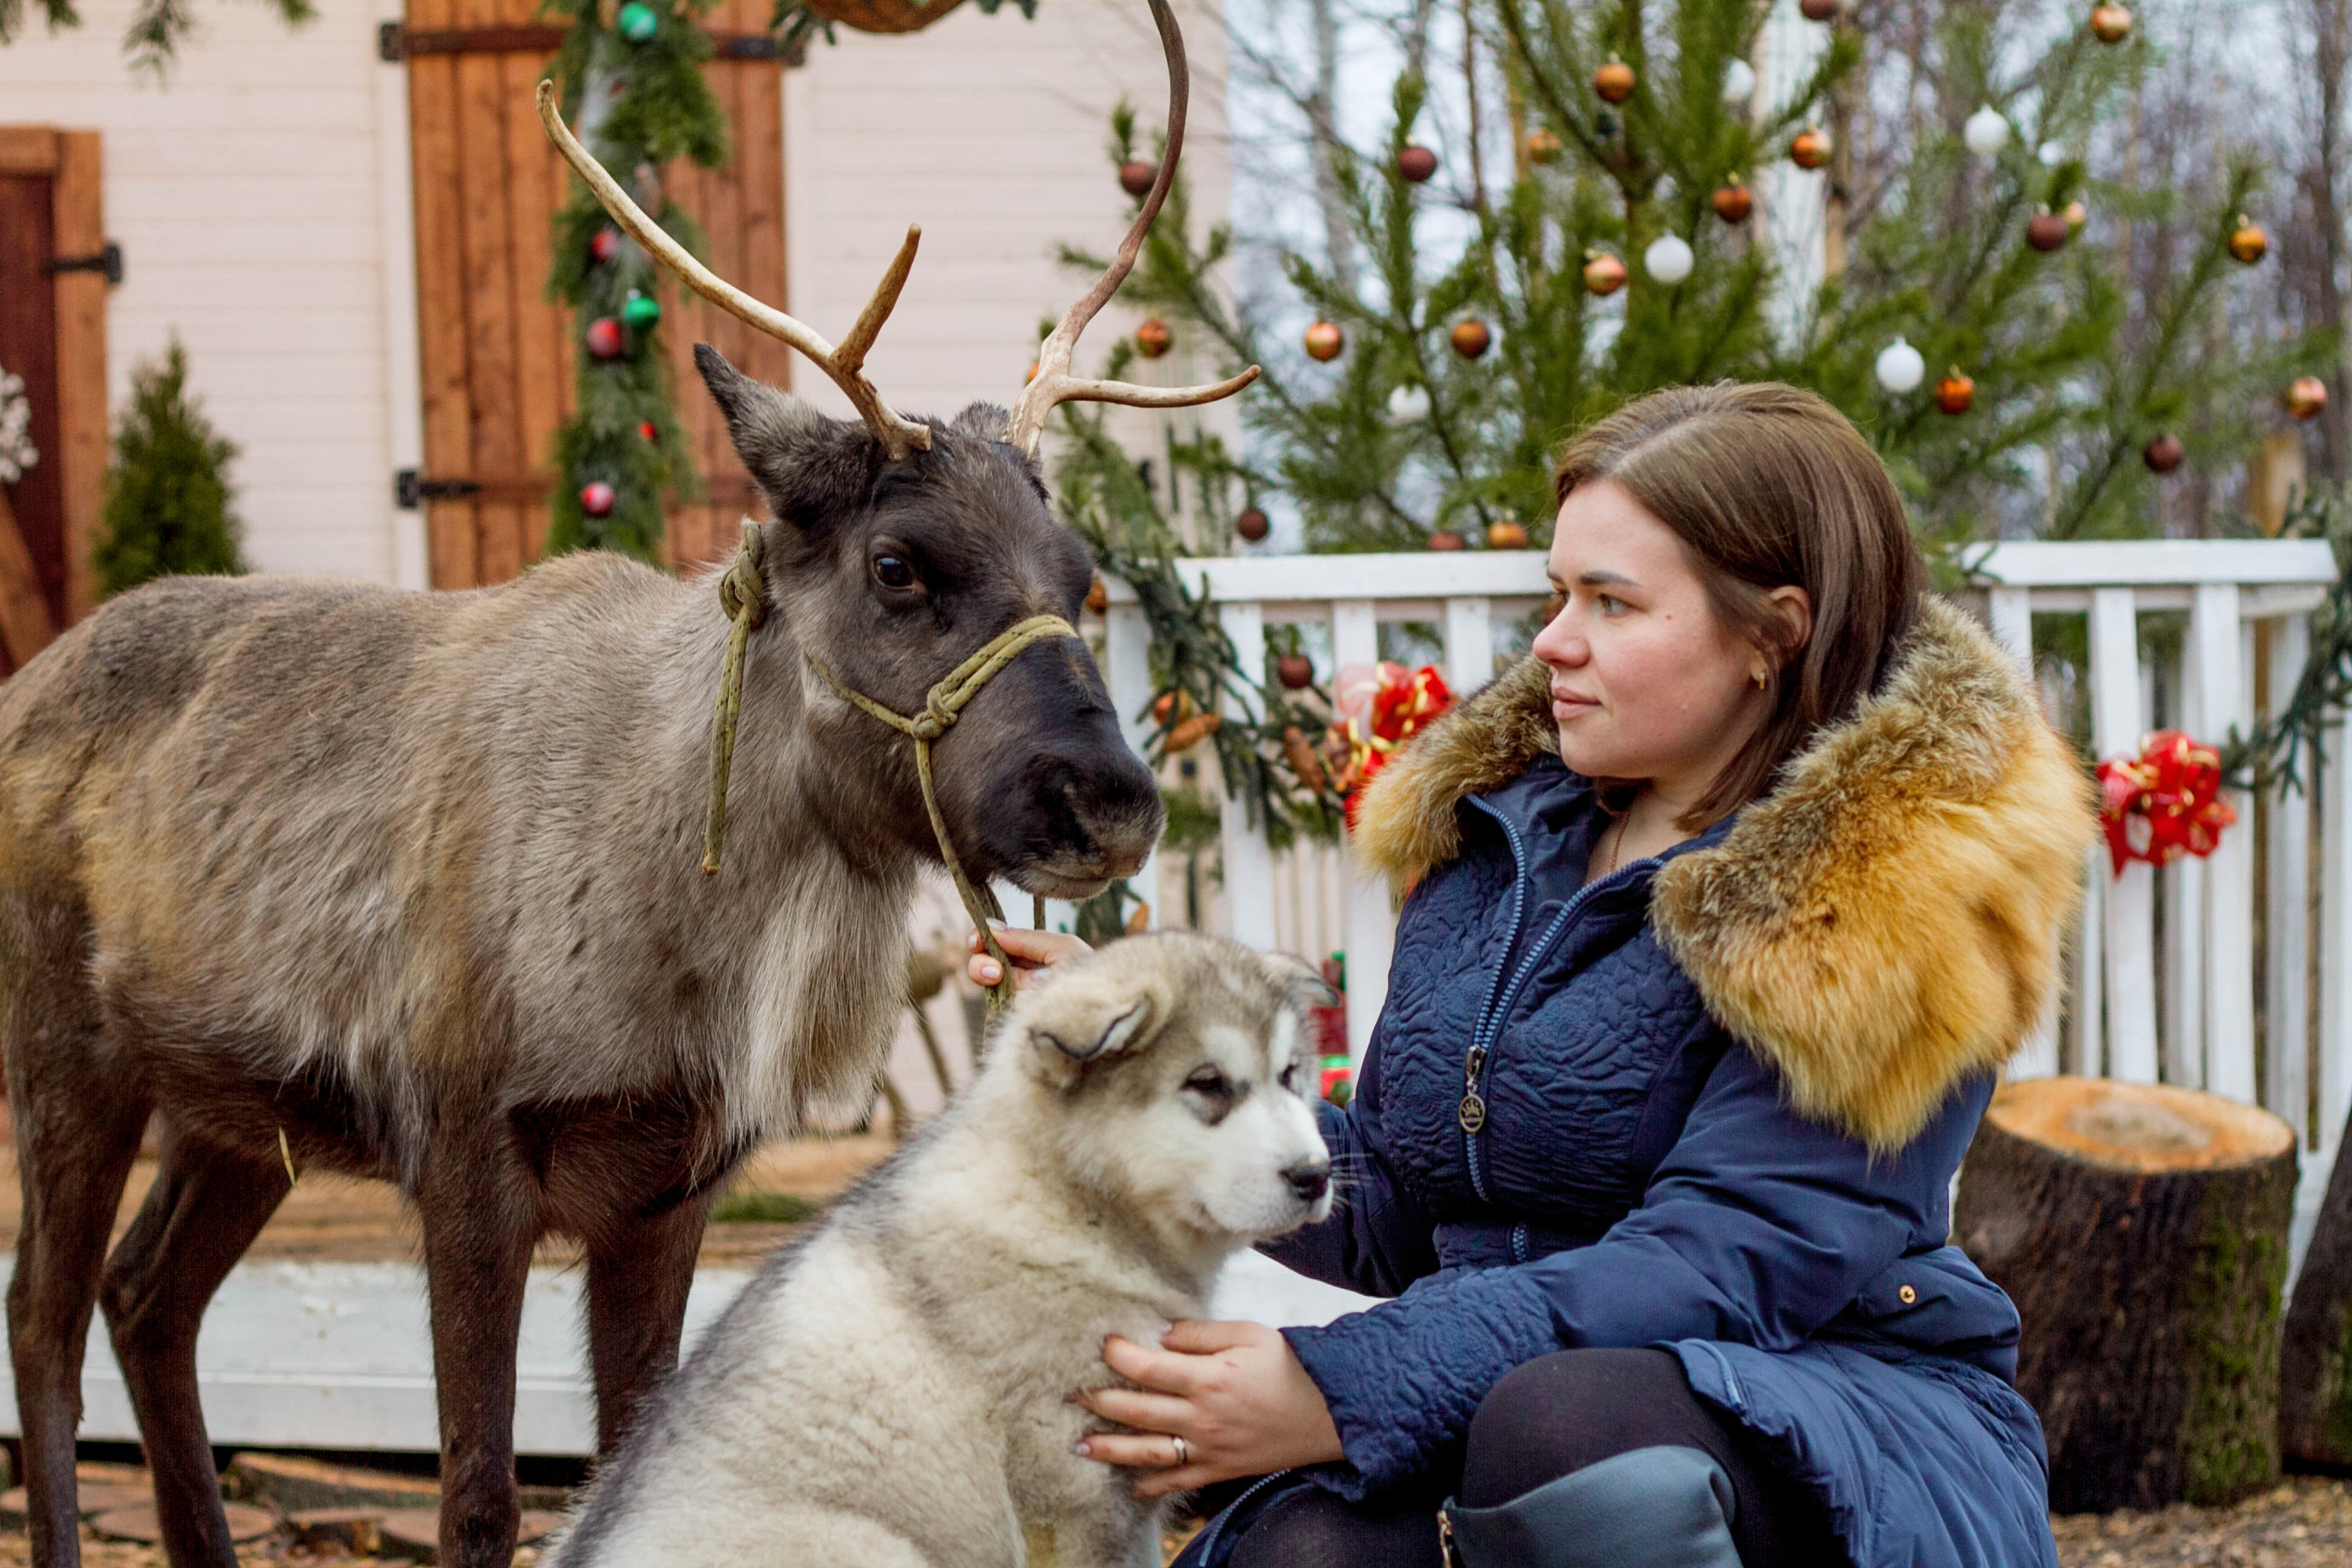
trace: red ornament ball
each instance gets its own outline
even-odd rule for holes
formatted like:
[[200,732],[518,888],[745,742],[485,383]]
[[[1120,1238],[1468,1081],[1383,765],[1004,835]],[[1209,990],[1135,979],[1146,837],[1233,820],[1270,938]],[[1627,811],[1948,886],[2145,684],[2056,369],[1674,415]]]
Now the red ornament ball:
[[610,515],[617,500],[614,488],[605,481],[596,480],[584,485],[579,492],[579,500],[583,511],[589,516],[602,518]]
[[1582,280],[1589,292],[1603,297],[1612,294],[1625,284],[1628,274],[1624,263],[1615,256],[1604,252],[1594,254],[1582,268]]
[[1839,0],[1800,0],[1800,12],[1806,19],[1818,23],[1825,23],[1833,19],[1839,12]]
[[1455,353],[1466,360],[1477,360],[1487,352],[1492,342],[1492,332],[1484,321],[1475,318],[1465,318],[1453,327],[1449,335],[1450,345]]
[[2296,420],[2309,420],[2324,411],[2328,402],[2328,390],[2324,381],[2315,376],[2306,375],[2295,379],[2285,393],[2284,400],[2286,410]]
[[585,345],[593,357],[602,362],[616,358],[624,352],[625,339],[621,323],[614,318],[604,317],[593,321],[588,327],[584,335]]
[[1727,224],[1736,226],[1744,223],[1752,213],[1754,204],[1753,192],[1745,183],[1733,181],[1716,189],[1712,195],[1712,205],[1719,218]]
[[1123,191],[1132,197],[1140,198],[1148,195],[1157,177],[1158,170],[1156,164],[1139,160],[1131,160],[1120,163],[1118,171],[1118,181]]
[[1346,346],[1344,333],[1338,324],[1323,319],[1309,326],[1304,337],[1304,345],[1308,356],[1318,362],[1327,363],[1338,357]]
[[2151,471],[2158,474],[2168,474],[2179,466],[2185,456],[2183,446],[2178,437],[2169,433],[2163,433],[2148,441],[2142,451],[2144,464]]
[[1815,128],[1808,128],[1793,138],[1790,147],[1790,159],[1801,169],[1811,170],[1820,168],[1829,161],[1831,145],[1828,135]]
[[1451,552],[1461,551],[1466,548],[1466,541],[1461,533],[1452,529],[1441,529],[1431,532],[1427,542],[1427,549],[1437,552]]
[[656,440],[658,433],[656,427],[652,421],[642,421],[637,428],[641,437],[648,441]]
[[618,229],[607,226],[599,229],[593,235],[589,244],[592,258],[598,263],[608,262],[619,248],[621,237]]
[[1294,654],[1281,657],[1277,661],[1276,671],[1278,681],[1286,689],[1299,690],[1308,688],[1313,683],[1314,672],[1312,661],[1307,656]]
[[1259,508],[1251,505],[1239,514],[1234,525],[1235,533],[1246,542],[1254,543],[1262,542],[1269,535],[1270,524],[1267,515]]
[[1973,405],[1974,386],[1973,380],[1956,367],[1937,381],[1933,395],[1938,407],[1945,415],[1957,416],[1968,413]]
[[2063,215],[2043,212],[2029,220],[2026,229],[2027,243],[2037,251],[2045,253],[2053,252],[2065,245],[2073,230]]
[[2131,35],[2134,24],[2133,13],[2122,5],[2110,4],[2095,6],[2091,14],[2091,29],[2100,43],[2111,45],[2121,43]]
[[1397,167],[1400,174],[1409,183],[1419,184],[1428,181],[1437,171],[1439,161],[1436,153],[1427,147],[1411,143],[1398,153]]
[[1172,332],[1164,321],[1155,317],[1148,319],[1140,324],[1136,334],[1136,342],[1139,353],[1148,360],[1155,360],[1165,355],[1172,345]]

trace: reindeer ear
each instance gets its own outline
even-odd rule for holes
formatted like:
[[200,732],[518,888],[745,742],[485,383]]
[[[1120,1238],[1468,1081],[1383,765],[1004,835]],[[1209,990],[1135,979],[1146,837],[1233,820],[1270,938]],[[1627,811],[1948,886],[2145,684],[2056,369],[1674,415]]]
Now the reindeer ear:
[[698,343],[695,350],[696,366],[727,421],[734,448],[779,519],[806,531],[843,519],[863,504],[886,458],[880,444],[862,423],[831,419],[800,400],[740,374],[710,344]]
[[1148,1045],[1171,1011],[1157,984],[1132,976],[1119,977],[1080,971],[1061,978],[1024,1000],[1024,1018],[1037,1067],[1050,1082],[1067,1088],[1090,1068]]

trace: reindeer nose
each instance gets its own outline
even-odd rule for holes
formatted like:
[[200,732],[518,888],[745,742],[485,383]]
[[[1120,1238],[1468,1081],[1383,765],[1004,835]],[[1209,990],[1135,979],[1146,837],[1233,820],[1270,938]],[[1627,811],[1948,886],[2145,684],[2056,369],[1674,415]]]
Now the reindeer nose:
[[1330,1167],[1327,1159],[1297,1163],[1280,1173],[1300,1202],[1310,1205],[1320,1200],[1328,1189],[1330,1183]]

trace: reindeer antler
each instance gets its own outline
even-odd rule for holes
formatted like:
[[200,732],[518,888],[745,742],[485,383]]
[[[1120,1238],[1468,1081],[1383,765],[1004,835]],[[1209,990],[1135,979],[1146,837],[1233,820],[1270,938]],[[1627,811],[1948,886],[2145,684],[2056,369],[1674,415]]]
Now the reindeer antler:
[[612,176],[580,143],[562,121],[553,81],[541,80],[537,90],[537,110],[548,135],[618,225],[698,293],[730,314],[797,349],[838,384],[894,462],[930,447],[929,429],[895,412],[862,374],[864,361],[907,281],[920,237],[919,227],[910,226],[901,247],[850,331],[837,347],[797,319],[754,299],[712,274],[639,208]]
[[1068,374],[1078,336],[1129,275],[1171,188],[1182,143],[1189,96],[1189,71],[1181,34],[1167,0],[1149,0],[1169,68],[1170,96],[1164,153],[1150,193],[1109,266],[1090,290],[1073,306],[1040,350],[1036,374],[1021,395],[1008,420],[1006,441],[1034,456],[1051,409],[1064,401],[1085,400],[1148,407],[1181,407],[1213,402],[1235,394],[1259,377],[1258,365],[1216,384],[1160,389],[1121,382],[1077,378]]

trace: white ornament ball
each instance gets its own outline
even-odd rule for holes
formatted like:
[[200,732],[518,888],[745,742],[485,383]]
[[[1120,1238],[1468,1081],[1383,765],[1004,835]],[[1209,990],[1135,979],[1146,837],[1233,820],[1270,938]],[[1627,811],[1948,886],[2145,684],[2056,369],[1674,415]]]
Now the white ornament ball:
[[2042,143],[2037,153],[2040,163],[2046,167],[2055,167],[2065,160],[2065,152],[2061,144],[2053,141]]
[[1727,66],[1723,82],[1723,97],[1727,102],[1746,102],[1752,99],[1758,82],[1753,68],[1745,60],[1734,58]]
[[1969,151],[1981,157],[1994,157],[2007,146],[2011,136],[2011,125],[1997,110],[1986,104],[1969,116],[1963,126],[1963,140]]
[[1431,397],[1426,388],[1414,384],[1399,384],[1388,397],[1387,409],[1390,419],[1398,424],[1415,423],[1426,418],[1431,411]]
[[1659,282],[1669,285],[1680,282],[1691,274],[1695,262],[1692,247],[1679,237],[1668,235],[1653,241],[1643,251],[1643,265],[1649,276]]
[[1881,351],[1876,358],[1874,368],[1877,380],[1886,391],[1896,394],[1909,393],[1918,387],[1924,379],[1926,364],[1922,353],[1899,337]]

